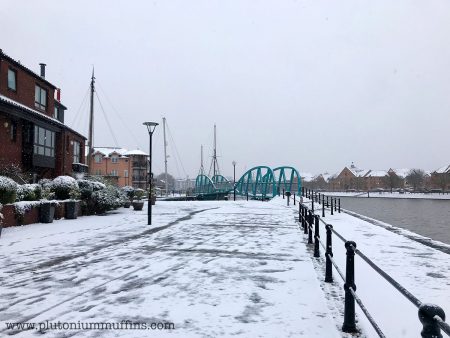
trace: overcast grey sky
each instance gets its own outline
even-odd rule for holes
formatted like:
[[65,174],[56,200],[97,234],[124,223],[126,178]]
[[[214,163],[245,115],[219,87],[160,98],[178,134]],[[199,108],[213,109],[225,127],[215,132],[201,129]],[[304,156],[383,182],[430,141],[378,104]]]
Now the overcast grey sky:
[[[148,150],[148,134],[141,122],[166,117],[186,173],[195,178],[199,168],[201,143],[205,145],[205,158],[211,155],[213,124],[217,123],[220,164],[224,175],[232,175],[232,160],[236,160],[238,174],[255,165],[293,165],[303,172],[335,172],[354,161],[356,165],[369,169],[416,167],[433,170],[449,163],[450,89],[450,2],[446,0],[416,1],[393,0],[316,1],[210,1],[33,1],[1,0],[2,31],[0,45],[4,52],[37,72],[41,61],[47,63],[47,80],[62,88],[62,101],[67,106],[66,121],[86,135],[88,106],[81,104],[88,88],[93,64],[98,82],[98,94],[120,146]],[[97,102],[95,146],[115,145]],[[163,170],[162,127],[154,135],[154,166],[156,174]],[[183,168],[175,166],[173,143],[169,138],[169,173],[184,176]]]

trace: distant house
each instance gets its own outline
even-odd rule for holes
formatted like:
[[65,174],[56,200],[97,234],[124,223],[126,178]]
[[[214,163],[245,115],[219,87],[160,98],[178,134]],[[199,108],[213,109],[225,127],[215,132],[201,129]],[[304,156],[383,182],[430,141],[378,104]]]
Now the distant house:
[[369,170],[364,176],[366,190],[384,190],[390,188],[390,179],[391,177],[388,171],[382,170]]
[[430,177],[431,184],[431,188],[437,190],[444,192],[449,191],[450,189],[450,164],[445,166],[444,166],[435,170],[435,171],[431,172],[431,179]]
[[344,191],[349,190],[355,190],[359,191],[361,190],[365,190],[365,184],[364,177],[368,170],[361,169],[355,166],[353,162],[349,167],[344,167],[340,173],[335,177],[330,179],[330,185],[332,188],[332,190]]
[[124,186],[131,186],[144,189],[148,186],[148,154],[140,150],[128,150],[123,148],[111,147],[94,147],[93,151],[90,171],[90,175],[106,177],[121,187]]
[[0,48],[0,168],[5,168],[13,165],[18,167],[21,171],[33,174],[35,178],[53,178],[60,175],[69,175],[86,170],[84,154],[85,137],[64,124],[66,107],[60,102],[60,90],[45,78],[45,64],[41,64],[41,71],[39,75],[4,53]]

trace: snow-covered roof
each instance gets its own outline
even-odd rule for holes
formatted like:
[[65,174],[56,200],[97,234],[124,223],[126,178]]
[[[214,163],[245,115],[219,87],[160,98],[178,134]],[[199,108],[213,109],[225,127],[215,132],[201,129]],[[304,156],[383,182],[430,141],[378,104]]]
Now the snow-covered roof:
[[108,157],[115,153],[119,154],[120,156],[124,156],[124,153],[128,152],[126,151],[128,150],[124,148],[106,147],[94,147],[94,149],[93,153],[100,153],[106,157]]
[[313,180],[315,176],[315,175],[312,174],[307,172],[301,172],[299,173],[303,181],[309,182]]
[[401,178],[405,178],[409,173],[412,170],[407,168],[402,168],[400,169],[391,169],[397,176]]
[[383,177],[388,176],[388,172],[385,170],[371,170],[364,176],[369,177]]
[[356,177],[360,177],[365,176],[365,174],[370,170],[367,170],[355,167],[353,164],[352,166],[348,167],[347,167]]
[[145,152],[141,150],[137,149],[133,150],[127,151],[126,152],[122,154],[125,156],[129,156],[138,155],[148,156],[149,155]]
[[437,173],[450,173],[450,163],[449,165],[442,167],[434,171]]
[[8,103],[19,107],[26,110],[30,111],[35,114],[52,122],[59,125],[64,126],[64,124],[60,121],[45,114],[29,107],[9,98],[5,96],[1,95],[0,96],[0,100],[4,101]]

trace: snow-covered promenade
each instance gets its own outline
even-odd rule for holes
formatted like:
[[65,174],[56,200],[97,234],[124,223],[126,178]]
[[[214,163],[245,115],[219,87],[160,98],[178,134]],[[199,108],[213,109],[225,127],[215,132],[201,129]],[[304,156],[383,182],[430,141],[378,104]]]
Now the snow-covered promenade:
[[[2,265],[0,280],[1,337],[10,331],[4,331],[6,322],[101,322],[108,323],[129,320],[133,322],[173,322],[175,330],[149,332],[136,330],[96,331],[51,331],[44,336],[59,337],[76,333],[75,337],[139,337],[156,336],[191,337],[217,337],[239,335],[245,337],[339,337],[338,329],[341,319],[335,322],[332,318],[311,259],[294,219],[294,211],[276,203],[246,202],[158,202],[155,208],[154,226],[146,226],[146,213],[123,209],[116,215],[83,217],[76,220],[5,229],[0,242],[0,261]],[[21,332],[16,337],[41,336],[37,333]]]
[[[16,333],[15,337],[41,337],[37,331],[20,332],[5,329],[5,323],[21,322],[42,323],[46,321],[68,323],[120,323],[126,319],[134,323],[174,323],[174,330],[54,330],[47,332],[46,337],[227,337],[231,336],[254,337],[351,337],[339,331],[343,320],[343,290],[336,271],[334,284],[324,284],[324,266],[323,249],[319,259],[312,257],[312,249],[295,220],[297,206],[285,206],[286,200],[276,198],[269,202],[246,201],[190,202],[158,202],[154,209],[154,225],[146,226],[146,211],[138,212],[128,209],[106,216],[82,217],[78,219],[4,229],[0,241],[0,261],[2,265],[0,276],[0,336]],[[388,225],[342,213],[331,216],[328,210],[324,219],[345,237],[356,242],[359,249],[372,259],[422,301],[438,304],[450,315],[450,260],[448,254],[387,229]],[[356,256],[356,278],[357,292],[388,337],[418,337],[421,329],[416,308]],[[344,271],[345,251],[343,243],[334,237],[334,257]],[[375,337],[368,323],[358,311],[359,325],[364,330],[361,336]],[[321,233],[324,240],[325,231],[322,226]]]

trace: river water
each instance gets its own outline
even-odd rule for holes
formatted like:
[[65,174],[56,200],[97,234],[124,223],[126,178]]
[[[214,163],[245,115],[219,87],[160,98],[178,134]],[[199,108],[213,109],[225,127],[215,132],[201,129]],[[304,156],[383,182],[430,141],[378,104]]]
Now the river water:
[[450,245],[450,200],[403,199],[385,198],[341,197],[341,207],[350,210],[390,224],[445,243]]

